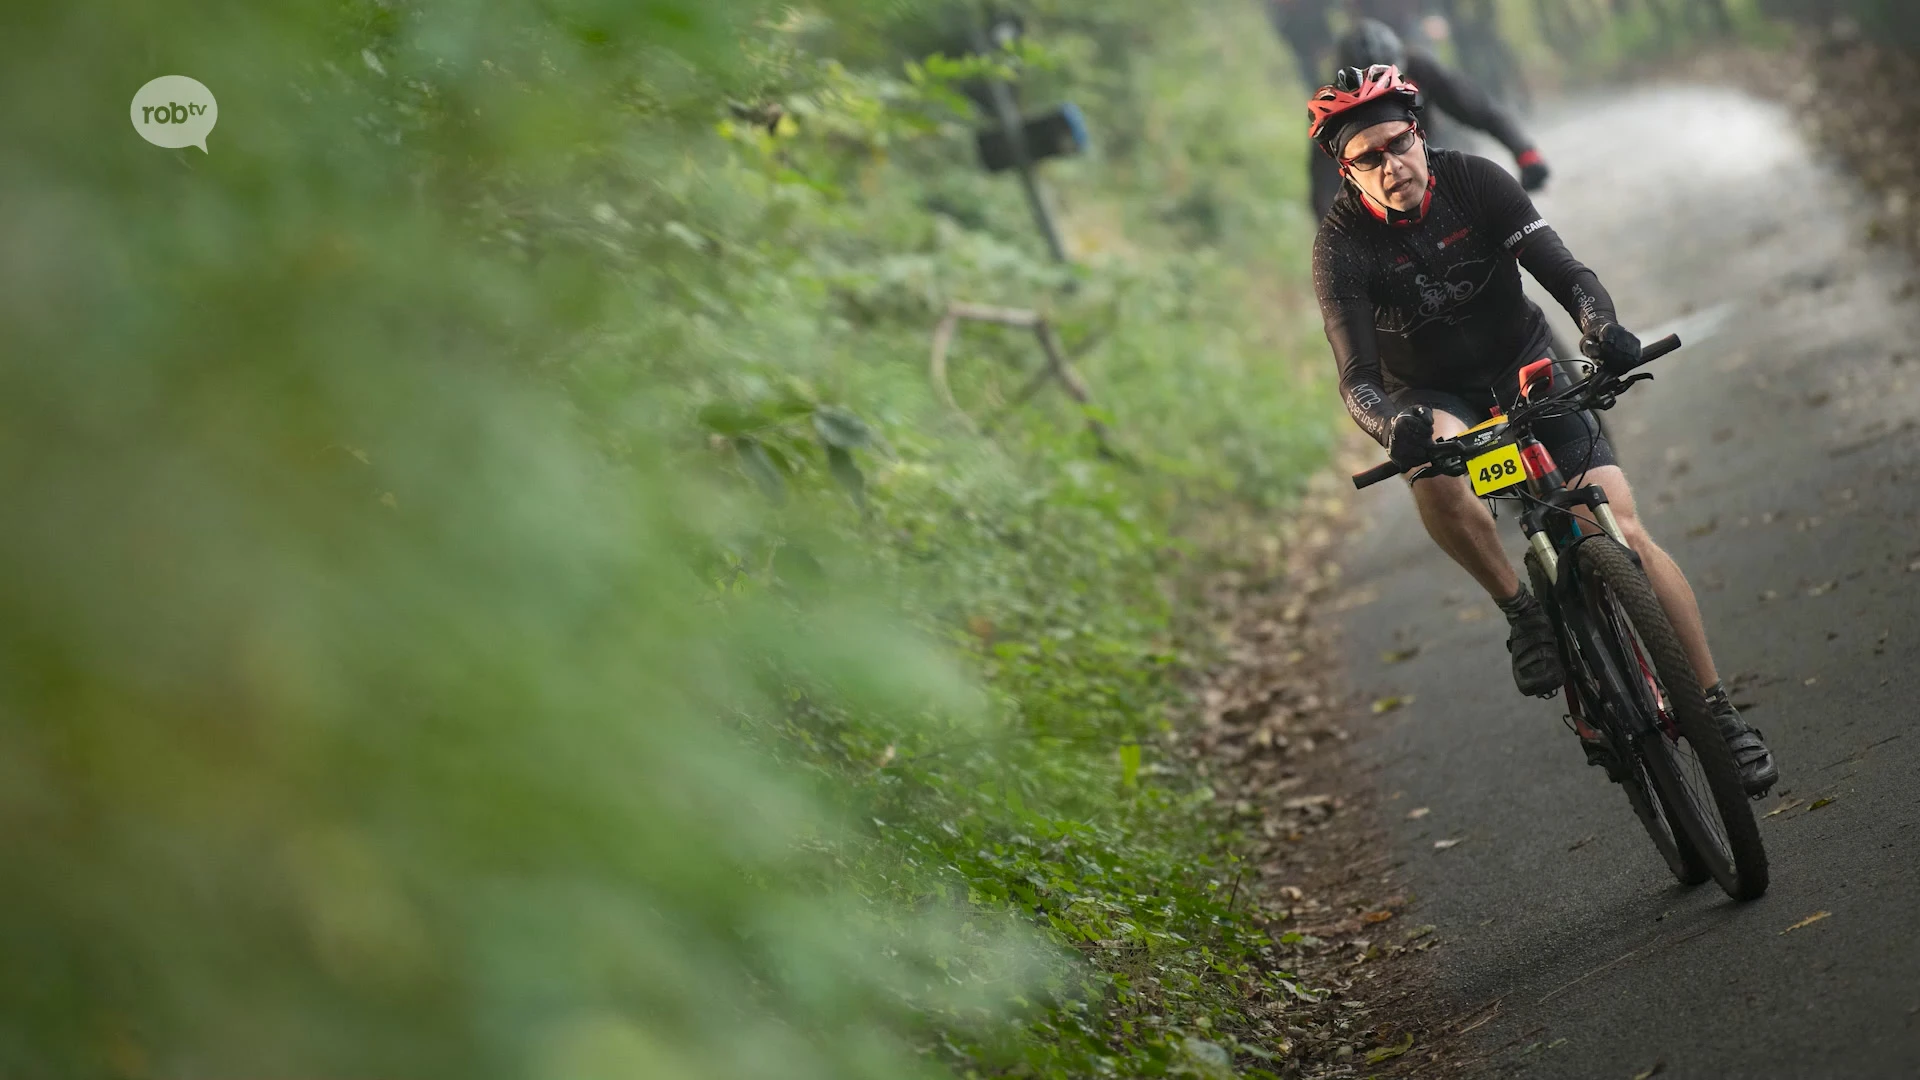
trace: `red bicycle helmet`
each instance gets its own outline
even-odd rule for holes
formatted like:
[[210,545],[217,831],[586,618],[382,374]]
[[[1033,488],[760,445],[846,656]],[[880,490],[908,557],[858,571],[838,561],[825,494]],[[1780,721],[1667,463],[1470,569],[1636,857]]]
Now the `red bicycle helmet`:
[[1418,86],[1403,76],[1396,66],[1376,63],[1368,68],[1346,68],[1337,72],[1333,82],[1317,89],[1308,102],[1309,135],[1324,151],[1338,160],[1339,155],[1329,142],[1338,129],[1337,119],[1357,108],[1382,99],[1399,99],[1412,111],[1418,111],[1423,103]]

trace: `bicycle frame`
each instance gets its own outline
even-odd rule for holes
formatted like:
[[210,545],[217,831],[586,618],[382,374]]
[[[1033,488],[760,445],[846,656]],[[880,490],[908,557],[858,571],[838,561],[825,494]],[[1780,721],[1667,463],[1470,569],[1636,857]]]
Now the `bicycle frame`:
[[[1519,522],[1531,550],[1554,589],[1551,601],[1554,621],[1571,640],[1563,640],[1563,660],[1569,672],[1568,705],[1579,723],[1597,723],[1632,739],[1651,729],[1643,722],[1620,723],[1622,717],[1586,717],[1592,705],[1602,706],[1626,692],[1630,673],[1618,671],[1586,602],[1576,594],[1580,585],[1573,575],[1560,572],[1567,555],[1586,538],[1605,534],[1632,555],[1603,489],[1597,485],[1568,486],[1546,448],[1528,431],[1515,440],[1527,472],[1526,495],[1492,496],[1525,503]],[[1584,669],[1590,681],[1615,685],[1593,687],[1593,695],[1577,692],[1575,670]],[[1588,523],[1574,513],[1582,506],[1593,516]],[[1583,530],[1583,524],[1598,526],[1598,531]]]

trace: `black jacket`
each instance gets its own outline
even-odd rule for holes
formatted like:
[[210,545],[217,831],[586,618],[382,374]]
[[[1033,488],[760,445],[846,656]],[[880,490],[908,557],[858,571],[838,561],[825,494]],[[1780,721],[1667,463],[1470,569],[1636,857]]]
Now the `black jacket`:
[[1417,225],[1390,226],[1374,215],[1350,186],[1342,191],[1320,225],[1313,251],[1314,280],[1327,336],[1338,367],[1342,396],[1355,422],[1384,445],[1392,413],[1387,394],[1403,386],[1445,390],[1479,398],[1526,363],[1553,354],[1546,316],[1523,292],[1518,272],[1521,265],[1572,314],[1583,332],[1615,317],[1612,300],[1593,272],[1573,257],[1512,175],[1486,158],[1436,148],[1429,153],[1434,198]]

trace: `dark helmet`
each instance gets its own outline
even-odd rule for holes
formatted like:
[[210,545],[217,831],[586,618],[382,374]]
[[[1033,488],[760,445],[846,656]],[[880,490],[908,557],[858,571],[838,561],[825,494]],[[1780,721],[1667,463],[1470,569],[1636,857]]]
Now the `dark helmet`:
[[1406,65],[1406,49],[1399,35],[1387,24],[1376,19],[1364,18],[1358,20],[1335,44],[1335,56],[1338,67],[1365,69],[1375,65],[1388,65],[1404,70]]

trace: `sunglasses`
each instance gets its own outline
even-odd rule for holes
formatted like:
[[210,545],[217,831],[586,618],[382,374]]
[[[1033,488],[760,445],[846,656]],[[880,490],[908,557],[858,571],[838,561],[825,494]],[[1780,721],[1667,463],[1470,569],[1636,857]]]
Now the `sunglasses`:
[[1416,123],[1380,147],[1349,159],[1342,159],[1341,167],[1357,172],[1370,172],[1382,167],[1388,154],[1398,157],[1408,153],[1414,145],[1420,132]]

